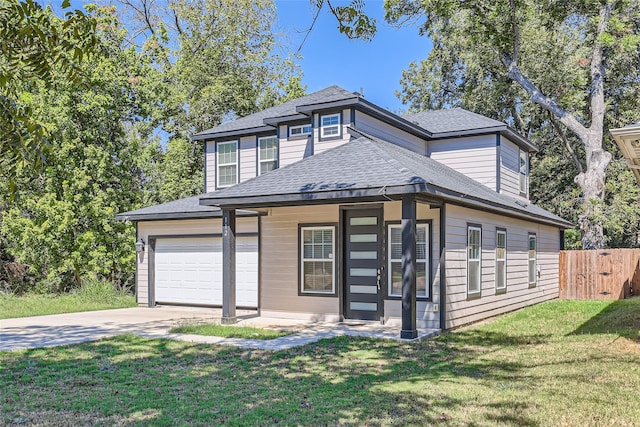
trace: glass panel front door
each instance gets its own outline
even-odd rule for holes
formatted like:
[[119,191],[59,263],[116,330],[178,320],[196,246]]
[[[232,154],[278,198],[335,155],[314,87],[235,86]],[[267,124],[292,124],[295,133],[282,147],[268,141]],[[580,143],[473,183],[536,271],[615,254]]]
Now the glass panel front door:
[[345,234],[344,238],[345,246],[344,256],[345,260],[345,317],[349,319],[372,320],[379,320],[382,313],[380,294],[381,281],[382,237],[382,208],[364,208],[362,209],[348,209],[344,211],[345,218],[344,225]]

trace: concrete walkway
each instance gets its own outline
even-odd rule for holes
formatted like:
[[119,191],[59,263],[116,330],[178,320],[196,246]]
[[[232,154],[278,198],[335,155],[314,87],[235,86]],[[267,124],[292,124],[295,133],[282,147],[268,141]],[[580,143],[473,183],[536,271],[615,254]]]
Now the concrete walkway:
[[[125,334],[133,334],[142,337],[172,339],[190,342],[229,345],[250,349],[281,350],[304,345],[323,339],[346,335],[399,340],[400,330],[396,328],[383,326],[373,322],[329,323],[312,323],[295,320],[258,317],[255,311],[238,311],[239,325],[290,330],[295,334],[270,340],[227,338],[182,334],[169,334],[169,329],[181,325],[206,322],[218,322],[221,316],[221,309],[181,307],[159,307],[151,309],[140,307],[133,308],[53,315],[0,320],[0,351],[8,351],[75,344]],[[419,330],[419,339],[424,339],[438,334],[439,330]]]

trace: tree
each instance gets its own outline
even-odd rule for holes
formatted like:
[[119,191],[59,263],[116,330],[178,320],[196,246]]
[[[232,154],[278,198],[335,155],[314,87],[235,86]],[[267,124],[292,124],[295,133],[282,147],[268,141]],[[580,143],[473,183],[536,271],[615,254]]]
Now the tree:
[[126,224],[115,220],[115,214],[139,207],[144,182],[138,162],[141,146],[138,140],[129,138],[134,128],[145,129],[140,123],[153,121],[151,111],[157,109],[153,82],[158,75],[149,56],[132,48],[123,49],[121,42],[123,34],[114,17],[113,8],[92,9],[100,21],[99,51],[81,65],[80,70],[87,84],[79,85],[66,79],[66,73],[53,71],[51,77],[55,82],[55,91],[44,84],[30,86],[19,95],[33,112],[33,117],[49,129],[51,147],[45,168],[39,171],[30,168],[19,170],[17,176],[17,198],[8,201],[2,216],[1,232],[10,253],[21,263],[29,265],[43,291],[65,291],[76,287],[85,279],[107,279],[122,285],[132,285],[135,253],[131,250],[135,239],[133,230]]
[[[0,4],[0,165],[6,172],[10,172],[8,179],[13,183],[13,174],[18,170],[28,166],[37,166],[42,163],[47,145],[48,129],[33,118],[32,112],[19,98],[20,90],[30,85],[40,83],[50,86],[54,83],[53,73],[63,73],[68,80],[80,82],[79,63],[94,49],[97,40],[95,34],[95,20],[78,10],[66,12],[63,20],[54,16],[50,9],[45,9],[33,0],[2,0]],[[69,0],[63,0],[62,8],[68,8],[70,4]]]
[[[496,116],[510,115],[516,128],[525,134],[541,126],[553,126],[579,171],[574,180],[581,190],[582,204],[578,220],[584,249],[602,248],[605,243],[603,223],[606,169],[612,158],[603,143],[609,104],[615,112],[616,99],[638,93],[638,58],[640,11],[636,1],[588,0],[553,1],[509,0],[385,0],[386,20],[395,25],[419,22],[420,31],[433,39],[434,47],[426,61],[419,65],[413,64],[403,78],[404,100],[412,102],[414,108],[484,102],[484,108],[494,110]],[[571,143],[571,136],[579,141],[583,155],[580,159]]]

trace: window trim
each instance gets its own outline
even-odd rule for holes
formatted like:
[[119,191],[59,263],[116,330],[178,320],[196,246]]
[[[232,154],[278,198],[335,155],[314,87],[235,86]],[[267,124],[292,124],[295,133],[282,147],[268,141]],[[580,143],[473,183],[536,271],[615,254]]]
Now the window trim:
[[[527,255],[528,273],[527,280],[529,287],[536,287],[538,282],[537,269],[538,264],[537,261],[537,237],[536,233],[528,232],[527,247]],[[534,241],[534,255],[531,259],[530,253],[531,239],[535,240]],[[533,272],[534,282],[531,281],[531,261],[533,261]]]
[[[240,169],[239,160],[239,140],[230,140],[228,141],[216,141],[215,145],[216,155],[215,160],[216,158],[216,189],[226,188],[234,185],[239,182]],[[219,146],[222,145],[227,145],[230,144],[235,144],[236,150],[236,156],[235,163],[221,164],[219,159],[220,155]],[[231,184],[224,185],[220,185],[219,173],[220,171],[220,166],[230,166],[235,164],[236,168],[236,172],[235,183]]]
[[[338,278],[337,272],[339,256],[337,241],[337,236],[338,224],[334,223],[304,223],[298,225],[298,296],[327,297],[338,297],[338,289],[337,282]],[[307,291],[303,290],[304,282],[303,277],[304,271],[303,264],[305,260],[303,256],[304,252],[303,235],[304,230],[308,230],[309,229],[332,229],[332,235],[333,255],[332,262],[333,280],[331,292]]]
[[[427,249],[426,254],[427,258],[423,261],[425,264],[425,273],[427,278],[426,285],[426,295],[416,295],[416,301],[432,301],[432,290],[433,282],[431,274],[432,266],[433,249],[432,220],[416,220],[416,227],[425,227],[427,231],[426,241]],[[401,221],[385,221],[385,228],[385,267],[386,275],[385,280],[386,284],[385,295],[385,299],[394,300],[401,300],[402,294],[391,294],[391,251],[391,235],[390,228],[401,226]]]
[[[466,250],[466,258],[467,280],[467,299],[479,298],[481,296],[482,286],[482,253],[483,249],[482,240],[482,225],[480,224],[467,223],[467,239],[465,248]],[[469,258],[469,242],[471,233],[469,232],[472,230],[477,230],[479,233],[479,256],[478,260]],[[475,292],[470,290],[470,270],[469,266],[471,261],[478,262],[478,288]]]
[[[326,114],[319,114],[319,138],[321,141],[325,140],[338,139],[342,139],[342,111],[338,111],[338,112]],[[337,125],[323,126],[323,118],[331,117],[334,116],[338,116],[338,121]],[[333,127],[337,126],[338,130],[338,133],[334,135],[323,135],[326,127]]]
[[[264,163],[271,162],[275,161],[276,165],[274,170],[279,168],[279,149],[280,143],[279,139],[277,135],[267,135],[263,136],[257,137],[257,165],[256,176],[259,176],[263,174],[269,172],[261,172],[261,164]],[[260,148],[261,150],[260,144],[261,140],[273,138],[276,140],[276,149],[275,158],[270,160],[262,160],[260,157]]]
[[[495,257],[495,270],[494,274],[495,282],[495,287],[496,293],[506,293],[507,289],[507,274],[508,252],[508,236],[507,229],[505,228],[496,227],[496,242],[495,246],[496,250]],[[499,288],[497,280],[498,262],[500,261],[504,261],[504,276],[504,286],[500,287]],[[499,260],[498,256],[498,237],[500,234],[504,234],[504,258]]]
[[[313,130],[313,126],[312,123],[303,123],[305,124],[289,125],[288,124],[288,129],[287,133],[288,139],[296,139],[300,138],[307,137],[312,134]],[[300,128],[304,130],[305,127],[309,127],[309,132],[306,132],[302,131],[300,134],[292,135],[292,130],[295,129]]]
[[[519,150],[518,164],[519,190],[520,196],[524,197],[528,197],[529,172],[529,156],[527,152],[521,148]],[[521,162],[524,157],[524,171],[522,171],[522,167]],[[524,181],[524,191],[521,190]]]

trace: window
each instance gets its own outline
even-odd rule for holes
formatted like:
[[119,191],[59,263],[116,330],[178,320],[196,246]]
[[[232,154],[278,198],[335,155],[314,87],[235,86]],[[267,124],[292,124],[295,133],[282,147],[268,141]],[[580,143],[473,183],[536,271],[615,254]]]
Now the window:
[[481,227],[477,226],[468,226],[467,264],[467,272],[468,294],[479,294],[481,289]]
[[520,193],[526,195],[528,187],[528,154],[523,150],[519,150],[519,189]]
[[238,164],[237,141],[230,141],[232,142],[217,143],[217,187],[226,187],[237,183]]
[[334,294],[334,226],[320,226],[318,227],[301,227],[301,293],[317,293]]
[[528,240],[529,244],[528,257],[528,266],[529,286],[535,286],[537,282],[537,271],[536,258],[537,240],[535,234],[529,234]]
[[311,134],[312,129],[311,124],[304,124],[302,125],[298,125],[289,127],[289,137],[295,137],[307,135]]
[[[400,224],[394,224],[388,226],[388,270],[389,272],[388,295],[400,297],[402,294],[402,232]],[[416,290],[417,297],[427,298],[428,294],[429,273],[428,264],[428,249],[429,233],[428,224],[416,224]]]
[[502,291],[506,290],[506,252],[507,234],[506,230],[502,229],[496,229],[496,255],[495,278],[495,285],[497,291]]
[[258,174],[261,175],[265,173],[278,168],[278,140],[277,136],[271,136],[267,137],[258,138],[259,163]]
[[331,137],[340,135],[340,114],[333,114],[331,115],[321,116],[321,137]]

